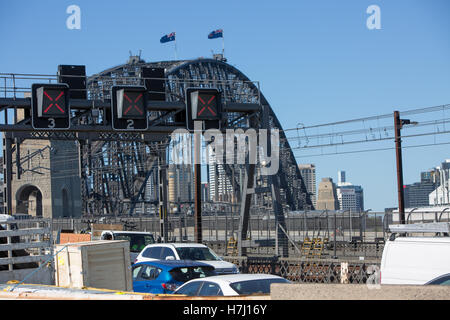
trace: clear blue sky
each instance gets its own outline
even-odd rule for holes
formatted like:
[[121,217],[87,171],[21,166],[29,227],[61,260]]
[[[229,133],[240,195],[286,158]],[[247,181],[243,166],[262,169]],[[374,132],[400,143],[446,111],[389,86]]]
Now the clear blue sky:
[[[57,64],[85,64],[89,75],[126,62],[130,50],[135,53],[142,49],[142,57],[147,61],[169,60],[174,59],[173,43],[159,44],[160,37],[173,31],[177,33],[178,58],[187,59],[211,56],[211,50],[220,51],[222,47],[221,39],[207,40],[207,33],[218,28],[224,29],[226,54],[229,63],[235,66],[253,80],[260,81],[262,91],[271,104],[284,128],[295,128],[299,122],[310,125],[388,113],[396,109],[404,110],[450,103],[450,1],[444,0],[421,1],[413,0],[382,1],[378,0],[332,1],[87,1],[83,0],[35,1],[17,1],[0,1],[0,72],[56,74]],[[392,151],[316,157],[309,159],[299,158],[299,163],[316,163],[318,179],[329,176],[337,179],[337,170],[345,170],[349,181],[364,186],[366,209],[379,210],[396,205],[395,155]],[[404,150],[404,179],[407,184],[419,180],[420,171],[436,166],[446,158],[450,158],[450,146],[443,146]],[[81,8],[81,30],[66,29],[66,8],[73,3]],[[370,30],[366,27],[367,7],[374,4],[381,8],[381,30]]]

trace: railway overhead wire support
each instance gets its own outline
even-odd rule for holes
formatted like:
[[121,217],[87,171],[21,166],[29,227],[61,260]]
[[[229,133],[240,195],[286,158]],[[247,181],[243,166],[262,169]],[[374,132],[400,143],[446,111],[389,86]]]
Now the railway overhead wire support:
[[399,111],[394,111],[394,117],[395,139],[396,158],[397,176],[398,200],[399,216],[399,220],[401,224],[406,224],[405,217],[405,207],[404,194],[403,187],[404,189],[403,180],[403,166],[402,155],[401,134],[401,130],[404,125],[413,124],[417,124],[414,122],[412,122],[408,119],[400,119],[400,115]]

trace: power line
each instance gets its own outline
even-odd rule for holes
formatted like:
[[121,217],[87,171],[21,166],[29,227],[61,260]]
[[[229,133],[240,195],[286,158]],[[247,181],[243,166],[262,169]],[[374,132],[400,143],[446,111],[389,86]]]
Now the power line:
[[[385,138],[375,138],[363,140],[350,141],[344,142],[344,141],[337,143],[322,144],[312,145],[307,145],[300,147],[292,147],[289,149],[294,150],[308,149],[315,148],[325,148],[337,146],[342,146],[351,144],[355,144],[371,142],[377,142],[389,140],[393,140],[396,138],[394,137],[387,137]],[[402,139],[405,138],[413,138],[432,135],[449,134],[450,132],[450,131],[443,131],[439,132],[432,132],[416,134],[406,135],[402,135]]]
[[[370,149],[356,150],[351,151],[335,152],[316,154],[311,154],[299,156],[296,156],[296,158],[314,157],[321,156],[335,155],[346,154],[352,154],[368,152],[373,152],[390,150],[394,150],[395,146],[391,147],[381,148]],[[446,145],[450,144],[450,140],[449,142],[445,142],[435,143],[425,144],[406,146],[402,146],[402,149],[414,148],[425,147],[442,145]]]
[[[388,118],[393,118],[393,113],[388,114],[384,114],[366,117],[353,119],[334,122],[320,124],[293,128],[284,129],[283,131],[286,132],[307,129],[339,125],[357,122],[363,122],[367,121],[378,120]],[[428,107],[419,108],[400,112],[400,115],[411,115],[425,113],[441,111],[450,110],[450,104]]]

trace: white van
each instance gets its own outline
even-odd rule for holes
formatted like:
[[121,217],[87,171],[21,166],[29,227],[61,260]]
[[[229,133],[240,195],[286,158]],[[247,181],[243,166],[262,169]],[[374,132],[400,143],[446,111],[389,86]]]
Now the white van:
[[396,284],[413,285],[436,284],[443,284],[450,285],[450,237],[398,237],[385,243],[384,249],[381,262],[381,284]]

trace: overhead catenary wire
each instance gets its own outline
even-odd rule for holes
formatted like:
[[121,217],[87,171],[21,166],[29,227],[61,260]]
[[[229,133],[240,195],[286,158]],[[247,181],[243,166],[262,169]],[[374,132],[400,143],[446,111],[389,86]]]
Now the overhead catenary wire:
[[[387,113],[389,114],[384,114],[352,119],[333,122],[319,124],[292,128],[284,129],[281,131],[287,132],[294,131],[300,129],[307,129],[323,127],[333,126],[352,123],[359,122],[374,120],[384,119],[389,118],[393,118],[393,113]],[[445,104],[443,105],[435,106],[418,108],[404,111],[401,111],[400,114],[401,116],[418,114],[434,112],[446,110],[450,110],[450,104]]]
[[[395,137],[388,137],[384,138],[378,138],[362,140],[350,141],[335,143],[322,144],[312,145],[307,145],[299,147],[291,147],[290,150],[296,150],[328,147],[371,142],[378,142],[388,140],[393,140]],[[65,154],[61,155],[60,153],[58,156],[58,160],[53,160],[51,164],[58,164],[70,162],[76,162],[80,161],[76,158],[78,156],[78,152],[72,152],[65,150]],[[144,146],[135,150],[134,150],[128,146],[123,146],[115,149],[114,151],[119,152],[126,154],[129,153],[128,157],[136,152],[146,151],[146,147]],[[402,138],[412,138],[424,136],[446,134],[450,133],[447,129],[446,131],[438,131],[415,134],[407,135],[403,135]],[[91,154],[91,157],[106,156],[111,151],[101,148],[96,152]],[[125,168],[125,166],[117,166],[107,165],[108,169],[102,168],[96,169],[101,171],[112,170],[116,169],[116,170]],[[168,147],[170,143],[165,143],[156,148],[162,151]],[[438,123],[439,125],[446,122],[433,120],[425,125]],[[285,150],[282,146],[280,150]]]
[[[389,150],[393,150],[396,148],[394,147],[386,147],[384,148],[375,148],[371,149],[355,150],[350,151],[334,152],[325,153],[317,154],[310,154],[298,156],[296,155],[297,158],[305,158],[321,156],[339,155],[342,154],[353,154],[369,152],[385,151]],[[423,144],[406,146],[402,146],[402,149],[416,148],[425,147],[436,146],[445,145],[449,145],[450,141],[446,141],[448,142],[431,143],[427,144]]]
[[[392,150],[396,147],[387,147],[383,148],[377,148],[357,150],[347,151],[332,152],[316,154],[299,155],[295,154],[296,158],[306,158],[311,157],[324,156],[344,154],[355,154],[359,153],[381,151]],[[63,170],[58,170],[53,172],[53,178],[67,178],[75,176],[79,176],[80,172],[76,169],[67,169]],[[113,173],[119,170],[126,169],[128,166],[110,165],[93,169],[98,174]],[[450,142],[441,142],[437,143],[435,142],[433,143],[416,145],[408,146],[403,146],[404,149],[432,146],[445,145],[450,144]],[[204,167],[208,165],[203,163],[201,165]],[[299,148],[292,148],[295,150],[299,150]]]

